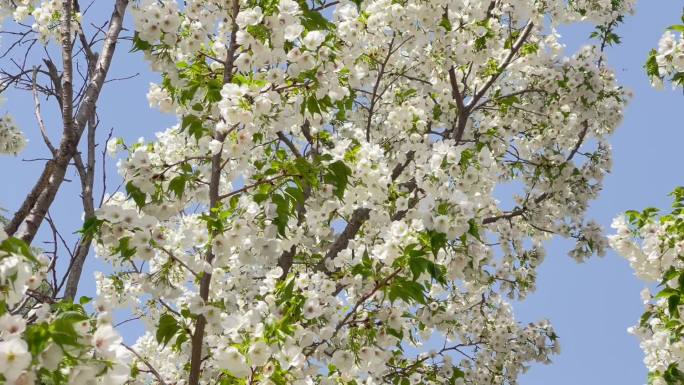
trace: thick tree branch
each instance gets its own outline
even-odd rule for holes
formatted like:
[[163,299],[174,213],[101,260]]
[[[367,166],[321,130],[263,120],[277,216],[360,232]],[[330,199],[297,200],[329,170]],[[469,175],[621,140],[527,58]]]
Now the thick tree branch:
[[72,36],[72,32],[71,27],[73,15],[72,10],[72,0],[62,0],[62,11],[60,23],[61,48],[63,69],[62,72],[61,94],[62,106],[63,137],[72,142],[74,133],[73,124],[73,57],[72,53],[73,45],[71,40]]
[[[332,244],[322,259],[316,266],[316,270],[326,271],[327,269],[326,262],[333,259],[343,250],[348,246],[350,240],[354,238],[362,226],[370,217],[370,208],[357,208],[352,214],[345,228]],[[412,151],[407,154],[406,160],[395,167],[392,172],[392,181],[396,180],[406,168],[411,161],[413,160],[415,153]],[[402,218],[405,213],[398,217],[393,218],[394,221]]]
[[460,143],[464,134],[470,110],[464,104],[464,97],[459,88],[456,76],[454,67],[451,67],[448,72],[449,76],[450,83],[452,90],[452,97],[455,101],[457,105],[458,111],[458,115],[456,124],[454,137],[457,145]]
[[[190,369],[188,385],[198,385],[200,380],[202,361],[202,350],[204,339],[204,334],[207,321],[204,315],[200,314],[197,319],[194,332],[191,338],[191,346]],[[229,46],[225,61],[223,80],[224,84],[232,82],[235,56],[238,46],[236,41],[238,29],[237,18],[240,6],[239,0],[233,0],[231,10],[231,33]],[[214,209],[220,205],[221,199],[219,192],[221,171],[222,167],[222,151],[212,157],[211,166],[211,173],[209,189],[209,205],[210,209]],[[199,296],[206,303],[208,300],[212,273],[204,273],[200,281]],[[210,265],[215,256],[210,246],[204,260]],[[225,139],[225,134],[216,134],[215,139],[223,142]],[[217,235],[216,231],[213,231],[212,237]]]
[[350,240],[354,238],[362,226],[370,217],[370,208],[359,208],[354,211],[345,228],[332,244],[323,258],[316,267],[317,270],[327,270],[326,261],[332,260],[343,250],[348,246]]
[[[87,140],[87,163],[84,164],[79,153],[75,154],[74,159],[81,183],[81,196],[84,213],[84,220],[87,221],[95,217],[95,211],[93,194],[95,167],[95,136],[97,124],[95,114],[88,125]],[[65,299],[73,300],[75,298],[85,261],[90,249],[92,239],[92,235],[84,235],[79,241],[68,274],[64,295]]]

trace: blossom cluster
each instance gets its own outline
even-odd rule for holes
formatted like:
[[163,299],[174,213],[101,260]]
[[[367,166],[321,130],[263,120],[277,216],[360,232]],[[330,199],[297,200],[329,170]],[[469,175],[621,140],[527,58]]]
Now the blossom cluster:
[[27,141],[24,135],[18,127],[13,117],[6,113],[4,116],[0,116],[0,154],[11,154],[15,155],[21,152],[26,145]]
[[98,308],[99,316],[97,320],[90,319],[82,307],[88,300],[82,300],[80,305],[68,302],[50,303],[40,300],[45,293],[45,279],[50,261],[43,256],[36,258],[23,242],[15,238],[8,238],[4,231],[0,229],[0,381],[7,384],[28,385],[48,381],[58,384],[84,384],[99,381],[104,384],[121,385],[129,378],[131,353],[121,345],[121,338],[111,325],[111,319],[104,308]]
[[[51,38],[59,40],[60,29],[58,28],[60,21],[60,16],[62,9],[62,0],[0,0],[0,22],[10,15],[14,21],[23,23],[30,17],[33,19],[30,25],[33,30],[38,33],[38,39],[45,45]],[[79,24],[81,16],[79,12],[74,12],[71,29],[75,33],[80,28]]]
[[646,64],[647,74],[650,78],[653,86],[657,88],[662,88],[665,79],[669,79],[672,83],[674,87],[683,85],[684,78],[684,41],[680,33],[684,30],[684,26],[673,26],[671,30],[667,30],[662,36],[658,44],[658,48],[651,51]]
[[658,216],[659,211],[651,207],[641,212],[629,211],[623,216],[617,217],[612,224],[617,233],[610,237],[610,245],[621,255],[628,259],[637,276],[648,283],[659,282],[658,291],[654,296],[647,287],[641,292],[646,310],[638,324],[628,330],[639,338],[641,347],[645,354],[644,362],[650,373],[649,377],[652,384],[663,385],[677,384],[684,380],[684,342],[682,333],[684,322],[684,304],[681,300],[684,287],[684,232],[681,227],[684,220],[684,188],[678,187],[672,194],[674,201],[673,209],[671,213]]

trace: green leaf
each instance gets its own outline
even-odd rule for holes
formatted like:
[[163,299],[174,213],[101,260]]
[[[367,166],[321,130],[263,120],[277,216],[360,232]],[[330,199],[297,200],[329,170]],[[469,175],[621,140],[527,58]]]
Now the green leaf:
[[188,115],[183,117],[181,127],[183,130],[187,129],[190,134],[194,136],[197,141],[205,134],[209,131],[205,128],[204,128],[200,119],[200,118],[194,115]]
[[413,258],[409,258],[408,264],[411,271],[413,275],[414,280],[418,279],[423,272],[427,270],[427,262],[430,262],[424,258],[420,257],[415,257]]
[[270,31],[265,25],[261,24],[256,24],[258,25],[251,25],[247,27],[247,32],[262,43],[266,41],[270,38]]
[[524,56],[537,53],[539,50],[539,45],[536,43],[527,43],[522,46],[522,47],[520,51],[523,56]]
[[276,292],[277,296],[276,304],[281,305],[287,302],[292,298],[294,291],[294,287],[295,281],[294,276],[286,281],[278,283],[278,288]]
[[79,311],[65,311],[67,312],[60,313],[55,320],[50,326],[50,334],[54,342],[61,346],[80,346],[79,341],[78,343],[79,336],[74,327],[75,323],[87,320],[89,318]]
[[277,225],[278,231],[281,236],[285,236],[285,231],[287,227],[288,221],[291,213],[290,208],[289,199],[286,199],[283,195],[277,194],[273,194],[271,197],[272,202],[276,205],[276,213],[277,215],[273,222]]
[[268,199],[268,197],[269,195],[265,193],[257,193],[252,196],[253,200],[257,203],[261,203]]
[[82,311],[70,310],[59,314],[57,318],[58,320],[62,320],[71,322],[73,323],[82,321],[88,319],[88,318]]
[[128,194],[134,201],[139,208],[141,208],[145,205],[146,199],[146,194],[140,190],[137,186],[134,185],[132,181],[131,181],[126,184],[126,190]]
[[451,385],[455,385],[457,380],[460,378],[464,378],[465,377],[465,373],[461,370],[458,368],[454,367],[453,369],[453,373],[449,381]]
[[641,326],[645,326],[653,314],[654,313],[650,312],[646,311],[648,312],[643,313],[640,319],[640,321],[639,325]]
[[427,271],[430,276],[441,285],[447,285],[446,274],[446,268],[440,265],[430,262],[427,266]]
[[179,175],[175,177],[169,182],[169,190],[173,192],[176,196],[176,197],[180,199],[183,195],[185,188],[187,180],[187,176],[183,175]]
[[342,161],[337,161],[332,163],[328,167],[328,171],[324,177],[325,182],[334,185],[334,195],[341,200],[343,199],[346,188],[348,184],[348,179],[351,174],[351,169]]
[[86,238],[92,238],[99,230],[101,226],[104,222],[104,220],[99,219],[96,217],[90,217],[85,220],[83,226],[76,232],[82,234]]
[[672,296],[678,295],[680,294],[678,290],[671,288],[666,288],[660,292],[654,297],[657,299],[664,298],[668,298]]
[[430,239],[430,249],[435,257],[436,257],[440,250],[446,246],[447,242],[447,238],[446,234],[435,231],[429,231]]
[[656,59],[657,53],[656,49],[652,49],[649,53],[649,54],[648,58],[644,67],[648,76],[660,78],[661,76],[659,72],[659,66]]
[[189,338],[187,333],[180,333],[176,338],[173,345],[173,350],[177,352],[180,352],[182,348],[182,344],[188,340]]
[[684,374],[678,368],[677,364],[673,362],[663,374],[663,378],[667,383],[669,385],[681,385],[684,381]]
[[156,334],[156,341],[164,346],[166,346],[174,336],[180,329],[178,322],[174,317],[167,313],[160,316],[158,328]]
[[307,98],[306,103],[306,108],[311,114],[312,115],[317,114],[321,114],[321,110],[318,101],[315,96],[311,96]]
[[680,301],[680,295],[673,295],[669,297],[668,298],[668,309],[671,317],[675,318],[679,318],[679,312],[678,308]]
[[495,95],[495,101],[498,105],[500,110],[504,114],[508,112],[512,106],[521,102],[519,97],[515,95],[503,95],[505,96]]
[[431,278],[441,284],[446,284],[446,269],[430,260],[422,256],[425,253],[420,253],[416,250],[409,253],[408,265],[413,275],[413,281],[417,280],[422,273],[427,272]]
[[450,32],[452,29],[452,25],[449,19],[448,18],[446,13],[444,14],[443,14],[439,24],[438,25],[442,27],[448,32]]
[[684,85],[684,72],[679,72],[674,75],[673,76],[671,80],[674,83],[678,85]]
[[364,251],[362,258],[361,263],[357,264],[352,267],[352,275],[360,275],[365,278],[372,276],[373,272],[373,262],[369,255],[367,251]]
[[660,284],[660,285],[664,285],[669,281],[679,276],[680,272],[673,266],[666,271],[666,272],[663,276],[663,278]]
[[410,98],[417,94],[417,90],[412,88],[407,88],[407,89],[399,91],[395,93],[395,101],[397,104],[401,104],[405,102]]
[[391,284],[389,292],[389,298],[393,303],[396,299],[400,299],[407,303],[417,303],[424,304],[426,303],[425,296],[425,288],[418,282],[407,280],[402,278],[398,278]]
[[121,257],[124,261],[130,260],[131,257],[135,255],[136,248],[130,247],[130,237],[124,237],[119,239],[119,243],[117,247],[113,251],[114,254],[119,253]]
[[296,187],[292,186],[285,188],[285,192],[288,194],[300,204],[304,203],[305,199],[303,191]]
[[130,52],[145,51],[149,51],[152,47],[152,46],[149,42],[142,40],[139,36],[138,32],[135,32],[134,35],[132,43],[132,47]]
[[33,356],[37,356],[45,350],[50,339],[49,324],[45,323],[40,323],[28,326],[24,334],[23,338],[27,343],[29,350]]
[[308,31],[319,30],[327,30],[331,29],[332,23],[325,18],[320,12],[316,11],[309,10],[308,7],[305,7],[302,15],[303,17],[302,24]]
[[13,254],[20,255],[24,257],[28,260],[32,262],[37,263],[38,261],[32,253],[29,246],[22,240],[13,237],[9,237],[3,241],[0,245],[0,251],[3,251],[9,254]]
[[209,79],[206,84],[206,94],[205,98],[206,102],[211,103],[215,103],[221,100],[220,92],[222,88],[223,84],[222,79]]
[[474,219],[470,219],[468,223],[469,223],[469,225],[468,234],[469,234],[478,240],[482,242],[481,238],[480,237],[478,225]]

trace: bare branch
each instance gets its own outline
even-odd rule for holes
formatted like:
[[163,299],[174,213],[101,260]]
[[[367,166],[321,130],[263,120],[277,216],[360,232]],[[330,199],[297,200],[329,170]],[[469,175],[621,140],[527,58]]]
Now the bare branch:
[[156,377],[160,384],[165,385],[166,385],[166,383],[160,373],[146,360],[138,353],[132,348],[127,345],[123,343],[121,345],[132,353],[144,364],[145,364],[152,374]]
[[37,73],[37,69],[38,68],[34,67],[32,79],[33,81],[34,112],[36,117],[43,140],[53,156],[56,156],[57,152],[55,148],[48,137],[44,122],[41,113],[41,108],[36,85]]

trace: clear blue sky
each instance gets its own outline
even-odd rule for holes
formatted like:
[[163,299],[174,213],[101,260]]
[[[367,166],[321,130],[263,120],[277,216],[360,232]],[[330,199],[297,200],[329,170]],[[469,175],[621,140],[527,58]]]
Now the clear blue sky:
[[[520,381],[520,385],[639,385],[645,383],[646,374],[637,340],[625,330],[636,322],[642,311],[639,292],[643,286],[632,274],[627,263],[611,251],[605,258],[594,258],[583,264],[577,264],[565,254],[572,247],[566,241],[549,242],[549,256],[539,270],[538,291],[514,307],[521,323],[549,317],[561,337],[562,351],[551,366],[535,366]],[[607,177],[602,195],[591,207],[590,214],[608,229],[612,218],[624,210],[649,206],[668,207],[668,192],[684,182],[681,166],[681,147],[684,142],[684,132],[680,128],[684,98],[679,91],[656,91],[651,88],[642,68],[647,52],[655,46],[664,28],[679,21],[683,4],[676,0],[638,0],[637,15],[628,18],[619,31],[624,44],[608,50],[610,65],[615,68],[622,84],[634,91],[635,96],[627,110],[624,122],[612,139],[614,162],[612,174]],[[148,108],[145,96],[148,82],[157,80],[138,55],[123,54],[113,64],[111,77],[122,77],[141,72],[136,80],[110,83],[103,94],[100,105],[100,138],[104,138],[112,126],[116,135],[131,141],[141,137],[152,138],[154,133],[174,123],[173,117],[162,115]],[[27,150],[17,158],[0,156],[0,206],[13,211],[25,196],[42,166],[42,162],[24,162],[20,159],[45,157],[47,153],[38,133],[32,108],[33,103],[29,94],[12,92],[0,113],[11,110],[30,140]],[[69,240],[75,238],[69,233],[80,227],[81,206],[78,196],[78,177],[72,170],[68,175],[73,181],[65,186],[51,212]],[[586,40],[591,29],[581,27],[561,30],[570,53]],[[106,269],[101,262],[91,258],[86,265],[81,294],[91,295],[94,291],[93,271]],[[58,132],[59,128],[53,103],[45,103],[43,108],[49,131]],[[108,169],[109,191],[118,184],[113,163],[109,159]],[[97,5],[97,12],[106,15],[111,11]],[[118,49],[128,50],[128,43],[123,42]],[[39,239],[49,239],[44,230]]]

